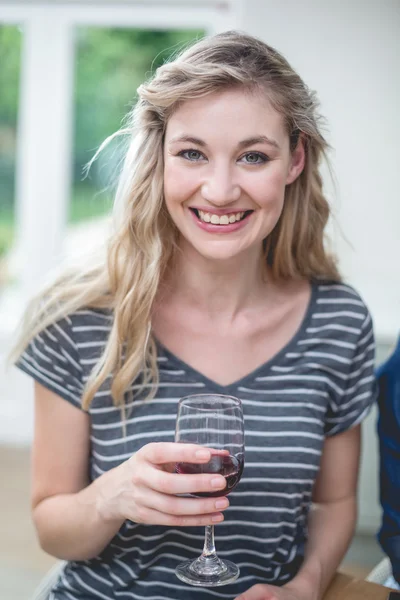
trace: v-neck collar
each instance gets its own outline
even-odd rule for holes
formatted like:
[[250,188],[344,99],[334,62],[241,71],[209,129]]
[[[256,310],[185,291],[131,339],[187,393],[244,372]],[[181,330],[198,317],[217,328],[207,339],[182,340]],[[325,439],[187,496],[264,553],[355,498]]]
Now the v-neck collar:
[[255,368],[255,369],[241,378],[227,385],[222,385],[211,379],[187,363],[172,352],[155,337],[155,341],[160,354],[164,355],[167,359],[176,365],[179,369],[184,370],[198,381],[204,383],[207,389],[214,390],[219,393],[230,394],[256,377],[262,372],[264,377],[266,371],[281,360],[286,353],[296,346],[298,339],[302,337],[307,328],[312,316],[318,293],[318,283],[311,281],[311,293],[305,313],[301,322],[297,330],[289,341],[273,356],[269,360]]

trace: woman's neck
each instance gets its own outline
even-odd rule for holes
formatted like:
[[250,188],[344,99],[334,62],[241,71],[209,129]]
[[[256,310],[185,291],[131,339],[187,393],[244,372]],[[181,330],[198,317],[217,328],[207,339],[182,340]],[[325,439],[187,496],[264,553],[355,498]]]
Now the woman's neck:
[[185,252],[178,252],[175,260],[165,279],[160,296],[160,301],[184,303],[204,312],[211,318],[222,318],[232,320],[242,310],[253,306],[265,296],[266,276],[266,270],[262,254],[250,256],[236,257],[230,260],[212,261],[192,251],[185,250]]

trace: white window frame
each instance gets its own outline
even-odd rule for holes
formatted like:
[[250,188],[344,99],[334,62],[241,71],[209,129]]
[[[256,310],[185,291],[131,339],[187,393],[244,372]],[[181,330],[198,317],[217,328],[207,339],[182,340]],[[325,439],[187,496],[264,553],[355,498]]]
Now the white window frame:
[[18,125],[18,150],[16,170],[16,237],[13,268],[19,281],[19,298],[24,299],[32,294],[47,272],[58,264],[62,255],[71,185],[73,90],[74,68],[74,28],[80,26],[92,26],[157,29],[202,28],[209,34],[239,27],[241,0],[200,0],[153,0],[97,1],[58,0],[35,2],[20,1],[4,2],[0,2],[0,24],[20,25],[23,29],[23,42],[21,64],[21,80]]

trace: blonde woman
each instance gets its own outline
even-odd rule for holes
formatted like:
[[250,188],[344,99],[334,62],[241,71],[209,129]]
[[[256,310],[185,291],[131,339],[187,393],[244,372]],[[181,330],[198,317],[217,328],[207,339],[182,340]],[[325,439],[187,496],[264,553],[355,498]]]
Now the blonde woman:
[[[163,66],[138,90],[139,100],[123,133],[131,139],[116,196],[117,226],[107,248],[107,262],[59,280],[29,307],[19,347],[19,367],[35,379],[35,425],[32,504],[33,516],[42,549],[68,562],[48,597],[52,600],[126,599],[161,599],[320,600],[350,542],[356,518],[356,487],[360,442],[360,423],[374,399],[374,341],[370,315],[356,291],[344,283],[324,245],[324,228],[330,214],[318,168],[328,146],[319,129],[315,97],[278,51],[249,36],[232,31],[202,40]],[[228,394],[242,398],[246,431],[246,468],[241,482],[228,499],[183,497],[190,492],[222,490],[226,483],[221,475],[181,475],[170,469],[177,462],[205,462],[204,448],[173,443],[178,398],[198,392]],[[242,572],[237,581],[222,588],[187,587],[173,575],[178,562],[197,556],[204,534],[202,526],[215,523],[219,555],[230,555]]]

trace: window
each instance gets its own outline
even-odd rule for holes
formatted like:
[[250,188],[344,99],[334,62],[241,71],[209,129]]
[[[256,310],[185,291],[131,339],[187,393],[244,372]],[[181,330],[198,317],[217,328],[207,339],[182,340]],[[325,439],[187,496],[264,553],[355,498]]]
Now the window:
[[15,180],[16,151],[17,141],[17,122],[19,87],[21,43],[21,31],[18,27],[9,25],[0,25],[0,87],[1,91],[0,98],[0,257],[6,253],[12,244],[14,231]]
[[112,181],[117,171],[119,142],[111,144],[93,165],[87,178],[84,174],[84,168],[104,139],[120,128],[123,119],[135,100],[136,90],[140,83],[173,53],[195,38],[204,35],[204,30],[162,30],[78,27],[76,31],[76,60],[74,100],[75,104],[75,120],[72,169],[73,167],[73,183],[69,214],[69,221],[74,223],[87,219],[101,216],[109,210],[112,202]]

